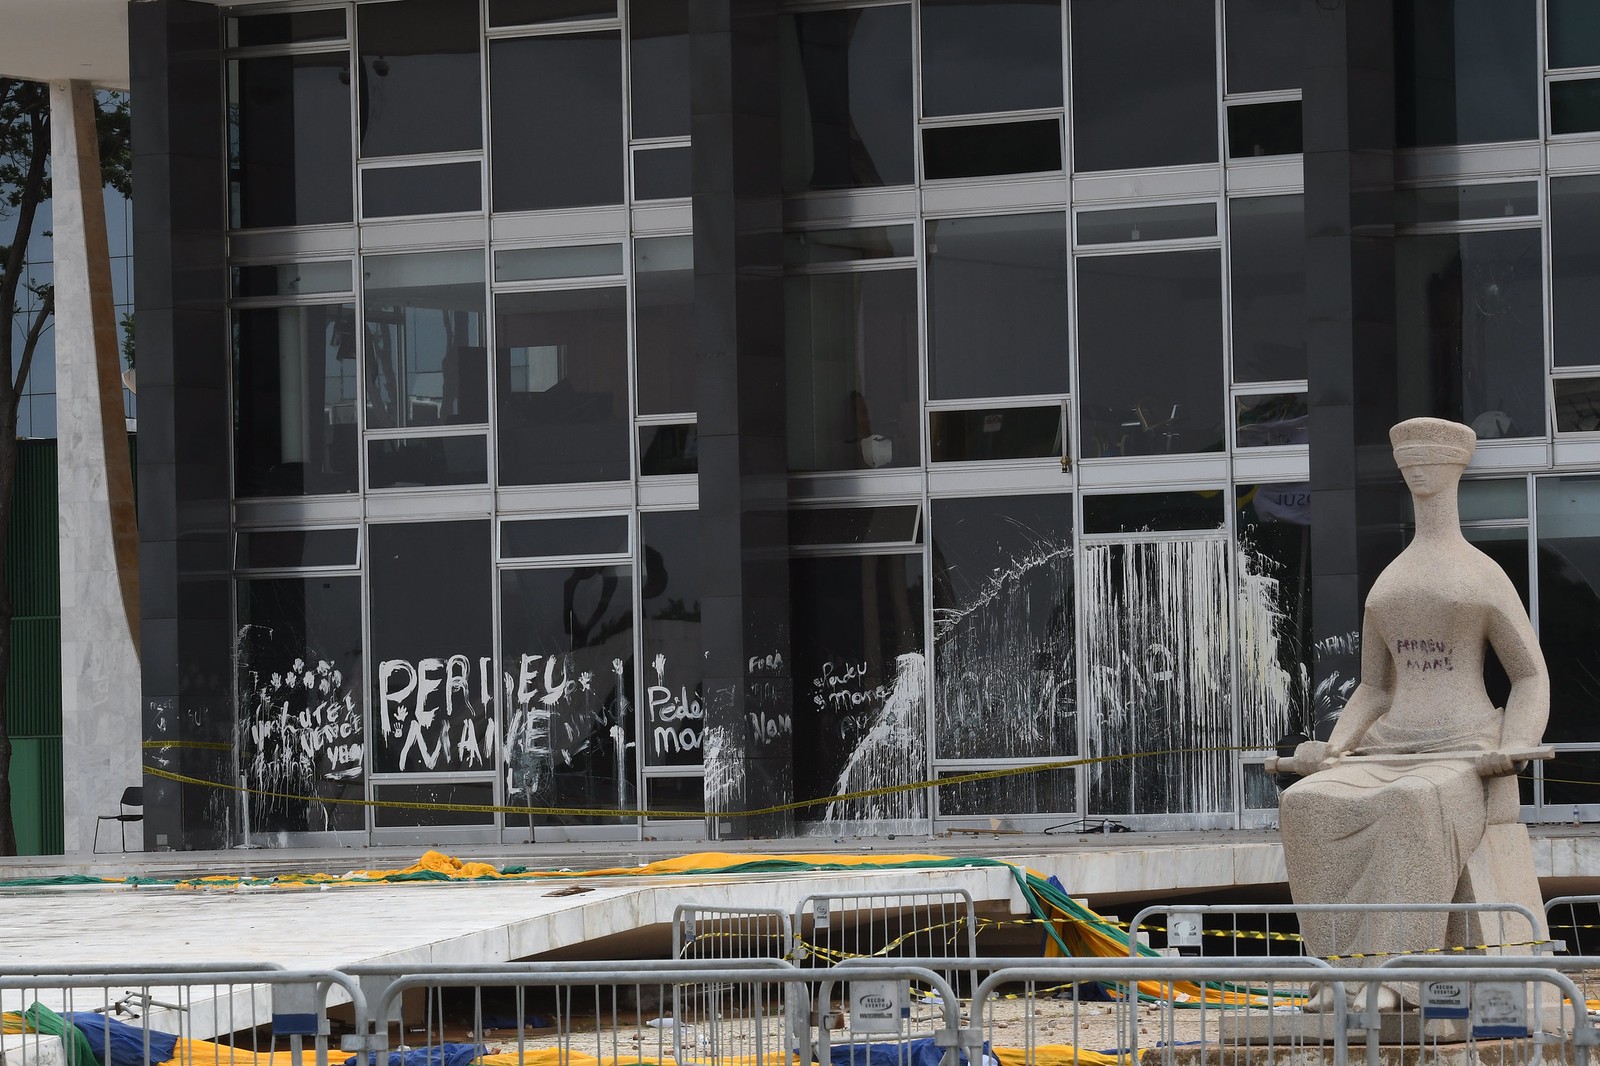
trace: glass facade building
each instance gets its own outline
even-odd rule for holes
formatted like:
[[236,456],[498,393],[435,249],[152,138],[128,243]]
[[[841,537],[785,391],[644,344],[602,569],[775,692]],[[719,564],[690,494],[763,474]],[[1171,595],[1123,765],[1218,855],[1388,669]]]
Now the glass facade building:
[[1427,413],[1471,423],[1481,442],[1461,498],[1468,533],[1522,589],[1551,665],[1554,760],[1525,782],[1525,809],[1600,817],[1600,727],[1592,719],[1600,606],[1600,367],[1592,291],[1600,285],[1600,20],[1561,0],[856,0],[373,0],[218,7],[162,0],[130,6],[137,125],[145,745],[183,782],[148,780],[152,837],[180,847],[279,842],[829,835],[1116,822],[1142,829],[1273,825],[1277,790],[1260,765],[1287,734],[1326,731],[1354,687],[1364,591],[1408,538],[1409,510],[1384,434],[1398,419]]

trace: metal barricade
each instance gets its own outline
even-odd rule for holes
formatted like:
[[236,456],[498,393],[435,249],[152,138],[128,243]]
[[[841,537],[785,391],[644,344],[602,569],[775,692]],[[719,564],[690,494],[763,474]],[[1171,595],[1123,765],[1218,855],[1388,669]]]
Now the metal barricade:
[[977,957],[977,917],[973,896],[963,888],[926,891],[890,891],[871,893],[813,894],[802,899],[795,909],[793,924],[796,961],[811,966],[830,966],[860,958],[914,958],[943,961],[934,968],[956,982],[960,968],[950,964]]
[[1574,955],[1600,955],[1600,895],[1583,894],[1559,896],[1546,901],[1544,908],[1547,925],[1553,938],[1564,941],[1563,947],[1566,953]]
[[[795,951],[789,913],[779,909],[718,907],[688,904],[675,907],[673,922],[673,958],[681,960],[711,960],[792,959]],[[766,1000],[773,990],[766,986],[735,982],[720,982],[697,986],[673,984],[673,1018],[682,1017],[692,1005],[721,1014],[741,1016],[787,1008],[787,1000],[777,1004]],[[803,1015],[790,1018],[790,1029],[798,1033],[806,1023]],[[746,1001],[743,997],[753,995],[763,997],[760,1001]]]

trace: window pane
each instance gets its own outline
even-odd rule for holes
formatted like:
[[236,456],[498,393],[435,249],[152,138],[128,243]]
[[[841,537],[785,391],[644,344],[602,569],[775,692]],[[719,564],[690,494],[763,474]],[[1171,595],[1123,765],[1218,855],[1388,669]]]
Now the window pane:
[[1538,137],[1538,74],[1534,0],[1396,0],[1396,97],[1399,143],[1404,147],[1495,142]]
[[235,494],[241,497],[331,494],[357,491],[356,324],[353,304],[235,311],[234,318],[234,430]]
[[1296,393],[1239,396],[1235,398],[1236,443],[1239,448],[1308,444],[1309,415],[1306,393]]
[[1071,495],[1037,496],[935,500],[932,505],[935,684],[935,752],[940,759],[1047,758],[1069,756],[1077,751]]
[[1204,0],[1072,0],[1074,166],[1079,172],[1217,161],[1216,107],[1217,87],[1213,42],[1216,34],[1214,6]]
[[695,385],[693,237],[683,236],[635,240],[635,277],[634,282],[636,363],[639,414],[687,413],[696,410]]
[[633,151],[634,179],[634,199],[639,200],[669,199],[689,197],[692,193],[692,150],[687,147],[652,148]]
[[1595,649],[1600,646],[1600,528],[1600,479],[1589,477],[1539,478],[1537,485],[1539,612],[1539,637],[1551,680],[1550,720],[1544,743],[1589,742],[1600,740],[1600,722],[1593,713],[1600,694],[1595,668]]
[[366,404],[368,429],[453,424],[481,424],[487,422],[487,378],[484,330],[485,300],[484,258],[481,251],[468,250],[364,257],[366,316]]
[[1548,62],[1551,69],[1600,65],[1600,9],[1589,0],[1546,0]]
[[1465,220],[1539,216],[1537,182],[1511,182],[1493,184],[1427,187],[1396,191],[1396,223],[1413,224]]
[[786,16],[780,21],[780,46],[793,57],[781,65],[783,175],[785,188],[793,190],[904,185],[914,181],[910,5],[855,10],[810,12]]
[[930,128],[923,131],[924,174],[927,179],[947,179],[996,175],[1052,172],[1062,170],[1060,123],[1054,119],[1047,120]]
[[914,255],[914,233],[911,225],[895,225],[834,230],[815,230],[791,232],[785,235],[785,264],[789,266],[903,257]]
[[932,220],[927,223],[929,391],[933,399],[1063,393],[1068,390],[1067,323],[1067,233],[1061,212],[1039,214]]
[[[634,710],[632,581],[630,566],[502,571],[501,575],[502,663],[513,680],[505,738],[507,805],[607,808],[635,808],[636,735]],[[529,815],[527,824],[606,824],[614,818]]]
[[357,7],[358,44],[361,54],[362,93],[360,100],[361,155],[366,158],[481,148],[480,71],[478,0],[400,0],[394,3],[364,4]]
[[349,94],[349,56],[332,54],[256,58],[230,63],[230,153],[232,224],[240,228],[327,224],[350,221],[353,216],[351,175],[352,159]]
[[352,289],[352,263],[348,260],[288,263],[270,265],[236,266],[232,268],[232,292],[235,297],[256,297],[346,292]]
[[544,248],[511,249],[496,251],[494,257],[496,282],[505,282],[600,276],[620,276],[624,273],[623,246],[619,243],[608,244]]
[[785,282],[786,300],[789,462],[790,470],[844,470],[918,465],[920,461],[917,355],[917,283],[914,269],[792,277]]
[[[252,833],[362,829],[366,820],[360,806],[322,801],[362,797],[367,743],[361,623],[361,583],[358,577],[321,577],[238,581],[237,586],[237,675],[241,781],[251,792],[247,793]],[[292,801],[288,796],[316,798]]]
[[1235,382],[1298,380],[1306,377],[1305,229],[1302,196],[1233,199],[1229,201],[1233,362],[1233,374]]
[[1220,254],[1210,250],[1122,256],[1081,257],[1077,264],[1081,406],[1084,457],[1139,455],[1217,451],[1224,447],[1224,429]]
[[692,766],[701,763],[701,738],[704,716],[702,677],[704,660],[701,637],[699,520],[695,511],[641,513],[642,562],[641,591],[645,694],[646,766]]
[[639,427],[640,449],[640,475],[647,476],[692,475],[698,473],[698,436],[696,423],[681,424],[649,425]]
[[1558,378],[1553,381],[1556,431],[1560,433],[1600,431],[1600,378],[1589,377],[1585,378]]
[[503,294],[496,297],[497,337],[499,484],[510,485],[626,480],[630,475],[625,290],[619,287],[550,292]]
[[1558,366],[1600,365],[1600,174],[1549,179],[1554,364]]
[[1191,492],[1164,492],[1085,496],[1083,502],[1083,533],[1097,533],[1150,532],[1220,529],[1225,525],[1225,497],[1223,493],[1202,490]]
[[375,489],[487,484],[487,440],[482,434],[379,439],[368,441],[368,488]]
[[1224,0],[1227,89],[1230,94],[1300,88],[1303,84],[1302,67],[1304,60],[1304,15],[1298,6],[1277,0]]
[[931,461],[938,462],[985,461],[1037,458],[1059,458],[1063,456],[1063,412],[1059,406],[929,412]]
[[372,754],[373,772],[494,771],[496,680],[493,675],[491,528],[487,521],[373,525],[369,527],[371,652],[375,741]]
[[362,215],[367,218],[474,212],[480,211],[482,206],[480,165],[474,162],[411,167],[388,167],[364,170],[362,174]]
[[971,114],[1062,106],[1061,0],[922,0],[923,111],[926,116]]
[[[657,812],[703,811],[705,807],[704,783],[702,776],[683,777],[667,776],[645,778],[646,810]],[[673,819],[678,823],[684,820]]]
[[911,543],[917,540],[918,507],[914,505],[859,507],[800,508],[789,511],[789,533],[791,543],[796,546],[822,546],[903,543]]
[[1550,82],[1550,117],[1552,134],[1586,133],[1600,130],[1600,81],[1595,78]]
[[[498,212],[621,203],[624,198],[624,149],[621,90],[621,50],[619,33],[611,32],[496,40],[490,45],[493,206]],[[530,101],[561,100],[561,106],[529,106]]]
[[1206,203],[1118,210],[1084,211],[1078,214],[1076,220],[1078,243],[1086,245],[1207,237],[1217,236],[1217,211],[1215,203]]
[[500,555],[501,559],[627,554],[630,548],[627,517],[620,515],[594,517],[502,522],[500,534]]
[[319,10],[304,12],[247,16],[229,20],[229,47],[250,47],[302,43],[325,40],[336,41],[346,37],[345,11],[341,10]]
[[489,810],[434,809],[426,807],[408,808],[403,804],[434,804],[469,807],[488,807],[494,804],[494,790],[492,781],[461,782],[432,781],[397,785],[379,784],[374,787],[374,798],[380,805],[374,810],[374,825],[379,828],[453,826],[484,826],[493,824],[495,814]]
[[1493,520],[1527,519],[1528,509],[1525,478],[1476,479],[1461,481],[1458,492],[1459,511],[1462,522]]
[[1481,439],[1545,434],[1540,235],[1537,229],[1450,235],[1412,236],[1397,239],[1397,332],[1400,378],[1400,411],[1412,414],[1428,414],[1471,424]]
[[[924,654],[922,562],[919,555],[869,555],[850,557],[796,559],[790,563],[795,691],[794,749],[807,755],[795,761],[795,797],[800,800],[927,779],[926,722],[927,671]],[[804,810],[798,817],[808,821],[905,819],[926,817],[925,792],[919,788],[858,801],[842,801]]]
[[688,135],[690,131],[690,95],[688,12],[687,0],[649,0],[629,6],[630,67],[632,136],[637,139]]
[[355,566],[358,561],[358,530],[351,528],[300,530],[267,530],[238,533],[236,565],[237,569],[266,569],[312,567]]
[[[1067,769],[940,785],[938,789],[938,812],[940,817],[1054,814],[1071,815],[1077,810],[1075,770]],[[939,779],[959,777],[964,771],[939,772]]]
[[1228,154],[1231,159],[1299,154],[1302,150],[1302,106],[1300,101],[1281,101],[1255,104],[1234,104],[1227,108],[1228,134]]
[[618,13],[616,0],[489,0],[489,22],[492,27],[616,18]]
[[1310,483],[1301,482],[1237,486],[1238,583],[1236,598],[1238,617],[1240,745],[1256,749],[1274,748],[1290,731],[1312,733],[1314,644],[1313,631]]

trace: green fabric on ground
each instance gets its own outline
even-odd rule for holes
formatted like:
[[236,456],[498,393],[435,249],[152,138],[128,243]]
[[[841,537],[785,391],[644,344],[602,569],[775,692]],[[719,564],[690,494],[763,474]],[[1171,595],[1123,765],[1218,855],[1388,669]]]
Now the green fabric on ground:
[[61,1037],[67,1062],[71,1066],[103,1066],[95,1055],[87,1039],[81,1031],[52,1010],[36,1001],[24,1012],[23,1016],[34,1032]]

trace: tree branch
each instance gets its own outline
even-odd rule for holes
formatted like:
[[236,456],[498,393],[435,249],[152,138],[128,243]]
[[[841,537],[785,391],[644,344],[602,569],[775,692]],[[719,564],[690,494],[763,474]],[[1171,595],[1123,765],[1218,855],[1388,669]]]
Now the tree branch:
[[54,312],[54,286],[45,295],[44,300],[30,325],[24,340],[21,360],[12,391],[14,395],[20,395],[23,390],[39,340],[47,322]]

